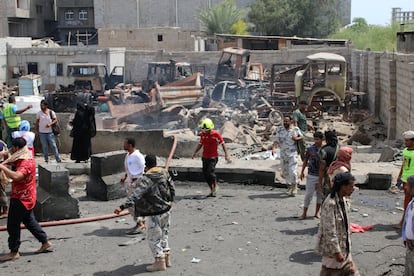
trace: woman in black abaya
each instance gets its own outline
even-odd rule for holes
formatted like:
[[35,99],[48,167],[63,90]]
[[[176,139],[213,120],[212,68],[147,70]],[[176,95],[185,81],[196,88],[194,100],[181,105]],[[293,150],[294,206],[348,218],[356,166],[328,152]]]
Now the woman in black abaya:
[[74,160],[78,163],[82,161],[87,161],[92,153],[91,144],[91,138],[96,135],[95,110],[91,105],[78,103],[77,108],[73,122],[72,121],[73,128],[71,132],[71,136],[73,137],[73,141],[71,155],[71,160]]

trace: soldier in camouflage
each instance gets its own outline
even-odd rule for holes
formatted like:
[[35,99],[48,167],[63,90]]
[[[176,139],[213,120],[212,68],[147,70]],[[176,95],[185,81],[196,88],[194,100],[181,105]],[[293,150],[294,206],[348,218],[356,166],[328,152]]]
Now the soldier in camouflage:
[[162,271],[171,266],[170,255],[170,249],[168,243],[168,238],[170,222],[170,211],[175,194],[173,182],[167,170],[156,166],[156,156],[148,154],[145,158],[146,171],[142,178],[140,178],[134,192],[123,205],[115,209],[114,213],[118,214],[123,210],[130,207],[135,207],[135,214],[146,217],[147,238],[149,246],[155,259],[154,263],[146,268],[148,272]]

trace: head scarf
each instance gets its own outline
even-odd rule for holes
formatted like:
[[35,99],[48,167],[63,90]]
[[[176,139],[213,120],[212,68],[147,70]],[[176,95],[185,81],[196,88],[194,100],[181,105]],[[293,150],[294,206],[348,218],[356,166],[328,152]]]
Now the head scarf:
[[349,172],[351,170],[351,166],[350,162],[352,157],[352,152],[353,152],[352,148],[348,147],[341,147],[338,152],[337,158],[338,159],[331,163],[331,164],[328,170],[328,174],[331,174],[336,170],[343,166],[347,168]]

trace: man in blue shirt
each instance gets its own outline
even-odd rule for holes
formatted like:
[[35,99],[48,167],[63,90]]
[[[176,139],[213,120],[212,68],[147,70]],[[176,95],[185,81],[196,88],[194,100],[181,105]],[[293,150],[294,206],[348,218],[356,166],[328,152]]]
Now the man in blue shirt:
[[308,174],[306,180],[306,192],[304,202],[303,214],[301,215],[300,219],[305,219],[307,216],[307,212],[310,204],[312,200],[313,195],[316,191],[317,200],[314,218],[319,218],[320,216],[319,212],[322,202],[322,198],[323,194],[322,191],[322,187],[318,185],[319,181],[320,152],[319,152],[322,146],[323,138],[324,136],[322,132],[316,131],[313,136],[314,138],[314,144],[307,148],[300,175],[300,179],[303,180],[304,176],[304,171],[307,166],[308,168]]

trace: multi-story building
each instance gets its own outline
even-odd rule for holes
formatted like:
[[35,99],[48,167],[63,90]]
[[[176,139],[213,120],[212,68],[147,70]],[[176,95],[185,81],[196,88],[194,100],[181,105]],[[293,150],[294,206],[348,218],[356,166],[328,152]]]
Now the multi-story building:
[[414,24],[414,11],[402,11],[402,9],[400,8],[392,8],[391,22],[393,23],[404,24]]
[[[123,29],[128,28],[133,29],[137,28],[158,27],[180,27],[185,29],[198,30],[202,28],[200,21],[197,18],[198,11],[203,8],[209,8],[223,1],[221,0],[124,0],[120,1],[104,0],[94,0],[95,14],[95,27],[98,29],[102,28],[111,29]],[[351,23],[351,0],[338,0],[338,9],[341,25],[346,25]],[[252,4],[255,0],[236,0],[237,7],[245,7]]]
[[55,5],[54,0],[0,0],[0,37],[12,36],[17,37],[28,36],[36,38],[51,36],[56,26]]
[[[62,45],[78,45],[82,44],[86,45],[93,44],[97,44],[97,31],[95,27],[94,6],[94,0],[56,0],[58,26],[57,27],[57,38]],[[112,1],[115,3],[123,3],[124,0],[120,1]]]

